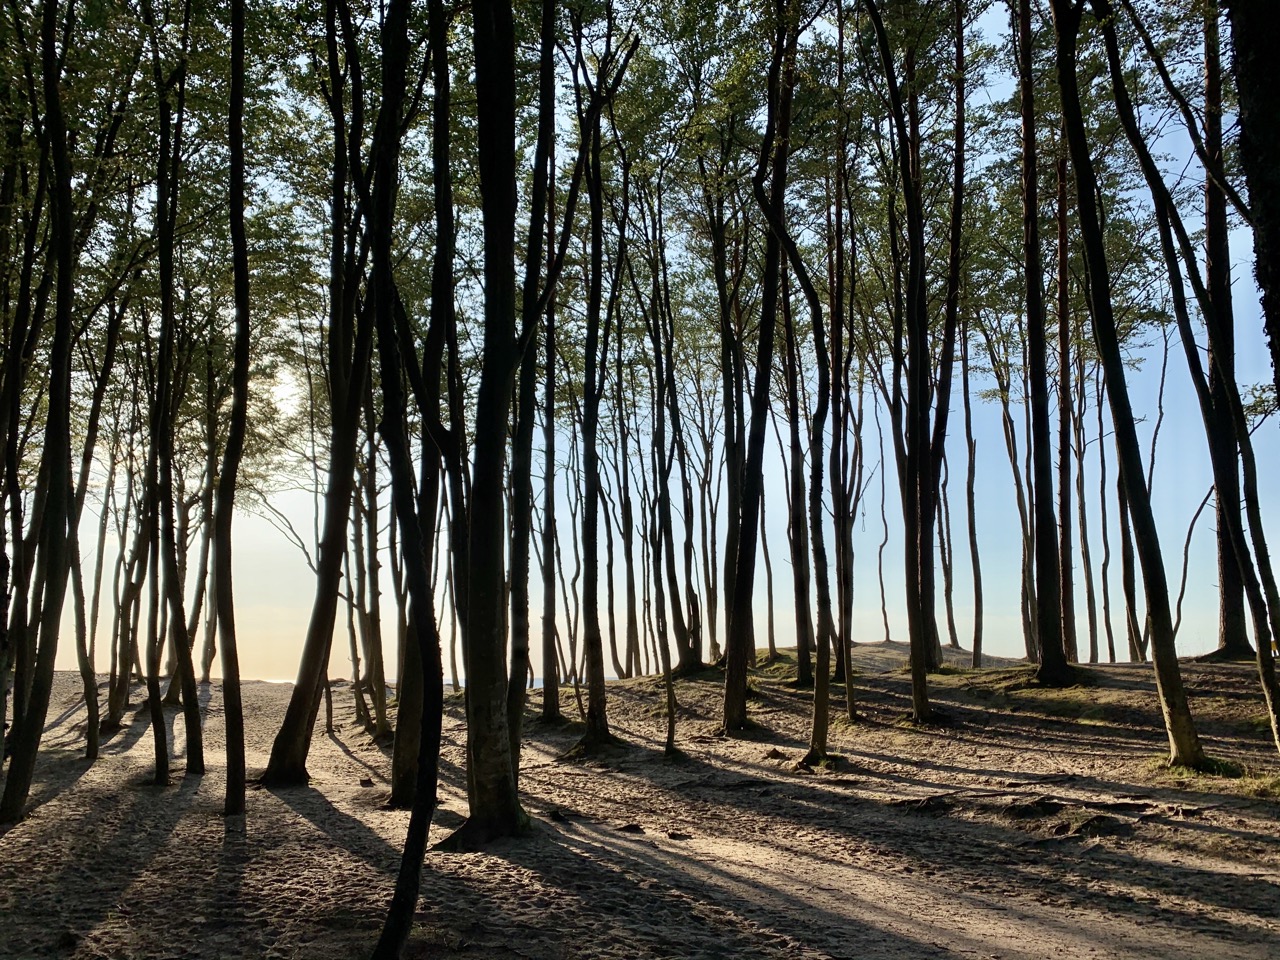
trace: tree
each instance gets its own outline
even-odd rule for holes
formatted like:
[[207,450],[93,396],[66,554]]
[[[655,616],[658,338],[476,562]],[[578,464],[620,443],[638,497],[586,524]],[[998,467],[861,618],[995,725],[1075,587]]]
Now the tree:
[[1143,572],[1157,684],[1170,745],[1170,764],[1195,768],[1204,764],[1204,756],[1191,717],[1176,658],[1166,578],[1149,493],[1146,485],[1111,302],[1111,285],[1102,230],[1097,211],[1098,183],[1085,132],[1077,75],[1077,46],[1084,0],[1050,0],[1056,34],[1056,70],[1062,98],[1063,118],[1077,189],[1080,230],[1084,248],[1094,340],[1102,364],[1115,431],[1121,483],[1133,519],[1135,541]]
[[45,134],[52,171],[51,214],[53,219],[51,239],[56,271],[56,298],[41,476],[46,490],[40,529],[38,582],[43,583],[39,622],[39,644],[28,710],[22,714],[0,805],[0,823],[13,823],[22,817],[29,793],[50,696],[68,569],[68,530],[71,490],[70,413],[72,319],[74,284],[72,184],[68,150],[68,135],[59,87],[62,72],[57,40],[62,25],[57,2],[46,0],[41,21],[40,44]]
[[1280,107],[1273,92],[1280,86],[1280,68],[1266,38],[1275,36],[1280,27],[1280,9],[1265,0],[1224,0],[1231,27],[1233,56],[1232,61],[1238,99],[1239,155],[1249,189],[1249,212],[1253,229],[1256,279],[1262,295],[1263,318],[1270,349],[1276,390],[1280,395]]
[[[724,708],[724,729],[737,730],[746,726],[747,667],[754,654],[754,630],[751,604],[762,489],[765,429],[769,413],[769,383],[773,361],[782,250],[777,232],[771,228],[766,236],[755,379],[751,394],[751,415],[744,470],[732,604],[728,612]],[[780,220],[784,202],[790,145],[791,108],[793,97],[795,47],[798,29],[789,26],[789,8],[780,1],[775,10],[773,49],[768,76],[768,109],[751,188],[759,208],[771,210],[775,221]]]
[[345,0],[327,0],[324,9],[327,78],[319,81],[329,114],[331,137],[329,256],[329,311],[325,350],[330,422],[330,460],[316,570],[317,586],[297,678],[286,715],[274,742],[263,782],[283,786],[306,782],[306,762],[332,641],[356,460],[356,439],[372,343],[372,318],[357,306],[359,282],[368,253],[368,234],[361,230],[361,208],[349,206],[350,183],[366,174],[353,166],[349,143],[361,142],[364,92],[360,70],[348,71],[340,45],[340,18],[343,33],[349,32],[351,11]]
[[245,0],[231,0],[231,55],[228,129],[230,153],[229,223],[233,247],[234,292],[236,321],[233,369],[233,394],[230,427],[216,494],[214,549],[215,602],[220,633],[227,765],[224,811],[228,816],[245,812],[245,760],[244,727],[232,576],[232,526],[236,489],[246,434],[250,353],[250,285],[249,254],[245,231],[244,86],[245,62]]
[[478,125],[478,157],[483,225],[484,339],[475,422],[475,440],[465,576],[467,583],[467,632],[466,636],[469,818],[452,839],[453,846],[463,848],[522,831],[528,821],[518,801],[506,706],[507,680],[504,655],[506,646],[505,521],[504,460],[513,378],[518,361],[514,331],[516,309],[515,262],[515,45],[511,2],[481,0],[473,5],[473,35]]
[[1050,685],[1063,685],[1070,677],[1063,645],[1057,526],[1053,501],[1052,456],[1050,437],[1045,331],[1046,321],[1043,290],[1043,270],[1039,231],[1039,205],[1030,0],[1020,0],[1017,10],[1018,32],[1017,38],[1022,126],[1022,177],[1026,319],[1032,429],[1030,440],[1035,468],[1033,489],[1037,634],[1040,655],[1037,680]]

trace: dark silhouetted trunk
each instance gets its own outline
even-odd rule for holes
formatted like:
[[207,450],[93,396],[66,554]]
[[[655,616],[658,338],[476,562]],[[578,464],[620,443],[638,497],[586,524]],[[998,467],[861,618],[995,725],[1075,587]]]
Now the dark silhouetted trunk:
[[1082,9],[1071,0],[1050,0],[1056,33],[1056,67],[1062,98],[1063,118],[1076,180],[1080,228],[1084,250],[1094,337],[1107,385],[1116,437],[1120,476],[1134,527],[1134,541],[1142,567],[1157,687],[1169,742],[1171,765],[1202,767],[1205,758],[1192,720],[1181,678],[1174,642],[1169,597],[1156,525],[1142,468],[1141,454],[1126,383],[1124,367],[1111,300],[1111,280],[1105,250],[1105,239],[1095,203],[1098,186],[1083,119],[1077,77],[1076,51]]
[[350,242],[349,232],[357,229],[357,212],[348,201],[351,184],[347,138],[360,143],[363,131],[348,128],[347,99],[360,104],[365,96],[357,74],[347,71],[339,46],[339,18],[351,17],[344,0],[327,0],[324,6],[327,78],[325,96],[330,115],[332,144],[330,179],[330,264],[326,366],[331,425],[329,449],[330,454],[316,567],[316,589],[298,673],[284,721],[274,741],[263,783],[287,787],[307,782],[306,763],[332,642],[357,458],[357,435],[372,342],[372,318],[355,303],[367,248],[362,243]]
[[[1228,659],[1249,659],[1253,654],[1247,634],[1243,581],[1230,539],[1228,513],[1241,514],[1237,451],[1225,380],[1235,377],[1233,316],[1227,197],[1215,177],[1206,176],[1204,198],[1204,259],[1205,281],[1217,321],[1209,335],[1209,386],[1216,418],[1209,434],[1210,454],[1215,464],[1215,506],[1218,520],[1216,538],[1219,585],[1219,616],[1218,651]],[[1203,139],[1205,151],[1216,166],[1223,165],[1223,105],[1218,6],[1216,0],[1205,0],[1203,5],[1205,98]]]
[[1058,483],[1059,556],[1062,643],[1068,663],[1076,663],[1079,659],[1075,612],[1074,585],[1071,448],[1072,401],[1071,384],[1071,318],[1069,292],[1069,258],[1067,203],[1067,161],[1064,155],[1057,162],[1057,313],[1058,335]]
[[1280,35],[1280,6],[1270,0],[1224,0],[1231,26],[1234,74],[1238,101],[1239,158],[1248,186],[1250,214],[1253,226],[1255,279],[1262,294],[1263,320],[1271,354],[1274,382],[1280,395],[1280,96],[1280,57],[1276,56],[1274,38]]
[[1038,681],[1055,686],[1067,683],[1070,674],[1063,645],[1057,521],[1054,513],[1052,454],[1050,435],[1045,307],[1043,293],[1043,270],[1039,229],[1039,211],[1030,0],[1020,0],[1018,10],[1018,63],[1021,112],[1024,281],[1025,285],[1029,394],[1032,425],[1029,439],[1034,465],[1033,489],[1036,620],[1039,655]]
[[[754,381],[751,394],[751,414],[743,478],[738,550],[734,566],[733,600],[728,612],[725,688],[723,715],[725,730],[737,730],[746,727],[747,669],[755,653],[752,604],[760,507],[763,485],[763,460],[766,425],[769,417],[769,394],[777,317],[781,245],[774,231],[767,232],[761,290],[761,307]],[[783,209],[790,144],[790,124],[793,62],[784,17],[776,18],[771,64],[768,76],[768,112],[757,165],[752,178],[753,194],[761,210],[770,209],[780,221]],[[771,173],[770,193],[766,195],[766,181]]]
[[40,609],[38,647],[32,672],[31,692],[17,728],[0,806],[0,823],[13,823],[22,817],[31,785],[50,698],[68,567],[68,524],[71,508],[71,465],[70,440],[72,320],[74,275],[72,188],[66,129],[59,88],[61,64],[58,52],[59,6],[54,0],[47,0],[41,22],[40,43],[45,122],[53,173],[50,238],[56,270],[54,333],[49,359],[49,376],[42,471],[47,487],[37,561],[43,570],[36,577],[44,586]]

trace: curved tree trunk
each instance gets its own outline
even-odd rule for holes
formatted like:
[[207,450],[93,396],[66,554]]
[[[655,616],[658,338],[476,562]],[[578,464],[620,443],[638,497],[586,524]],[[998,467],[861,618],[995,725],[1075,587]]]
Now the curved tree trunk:
[[68,566],[68,522],[70,510],[71,474],[70,435],[72,319],[74,274],[71,174],[67,149],[67,134],[59,88],[61,70],[57,41],[60,24],[57,2],[47,0],[42,16],[40,42],[46,134],[49,140],[53,174],[51,243],[54,251],[57,290],[44,443],[44,475],[47,485],[38,561],[44,570],[37,650],[29,699],[13,744],[10,765],[0,803],[0,823],[13,823],[22,817],[28,797],[50,697]]
[[1167,584],[1156,525],[1146,484],[1111,301],[1111,280],[1107,263],[1103,232],[1093,198],[1098,197],[1098,185],[1086,137],[1077,79],[1076,50],[1082,9],[1072,0],[1050,0],[1057,38],[1056,67],[1062,98],[1063,116],[1076,180],[1080,226],[1085,254],[1094,337],[1106,380],[1116,434],[1121,479],[1134,523],[1135,544],[1142,564],[1156,680],[1169,743],[1171,764],[1196,768],[1204,764],[1204,754],[1193,723],[1182,682],[1174,642]]
[[275,738],[263,782],[268,785],[289,786],[307,782],[306,763],[328,662],[334,628],[357,457],[357,434],[372,341],[372,321],[366,309],[357,309],[358,278],[362,270],[365,247],[348,254],[348,231],[354,229],[348,196],[350,190],[348,136],[359,138],[360,131],[349,131],[344,98],[361,101],[365,92],[346,71],[339,47],[339,14],[349,15],[341,0],[326,0],[325,10],[328,87],[332,142],[332,166],[330,172],[330,244],[329,309],[326,361],[331,424],[330,453],[316,566],[316,589],[297,677],[282,725]]
[[[766,426],[769,418],[769,388],[773,364],[781,251],[781,244],[773,230],[766,235],[761,294],[761,307],[754,381],[751,393],[751,415],[743,477],[738,549],[734,565],[734,583],[728,621],[723,715],[725,730],[738,730],[746,727],[747,668],[755,653],[752,604],[761,495],[763,488],[763,458]],[[790,120],[793,91],[792,60],[788,56],[788,35],[783,17],[777,17],[768,80],[768,112],[758,160],[752,179],[753,193],[760,210],[771,210],[779,220],[783,210],[790,145]],[[764,190],[772,166],[771,194]]]

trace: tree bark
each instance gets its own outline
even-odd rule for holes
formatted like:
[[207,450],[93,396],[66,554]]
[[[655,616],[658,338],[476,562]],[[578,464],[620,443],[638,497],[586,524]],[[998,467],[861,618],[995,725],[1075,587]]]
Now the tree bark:
[[1255,277],[1262,294],[1263,321],[1269,344],[1276,390],[1280,396],[1280,100],[1275,95],[1280,86],[1280,58],[1276,58],[1272,38],[1280,34],[1280,7],[1269,0],[1223,0],[1231,24],[1234,73],[1238,100],[1239,158],[1248,184],[1255,253]]
[[[769,416],[769,386],[773,364],[781,246],[775,233],[770,230],[766,238],[755,376],[751,394],[751,414],[743,479],[738,549],[734,567],[734,585],[728,619],[723,715],[725,730],[742,730],[747,724],[746,704],[748,664],[753,658],[754,639],[752,601],[761,497],[763,486],[763,458],[766,426]],[[783,17],[777,17],[768,82],[768,112],[758,160],[752,179],[753,194],[761,210],[771,209],[779,219],[783,209],[790,144],[790,116],[793,92],[791,59],[787,55],[787,33]],[[764,192],[772,155],[771,195]]]
[[466,653],[470,816],[450,842],[462,848],[523,831],[528,821],[518,801],[506,708],[506,622],[504,461],[512,382],[517,362],[514,339],[516,307],[515,258],[516,179],[515,154],[515,48],[512,6],[509,0],[479,0],[472,5],[478,127],[478,165],[483,226],[484,333],[478,396],[475,412],[475,437],[466,566],[463,572],[467,584],[465,649]]
[[1039,229],[1039,209],[1030,0],[1018,0],[1018,62],[1021,109],[1023,230],[1028,366],[1032,425],[1029,440],[1033,454],[1034,476],[1033,490],[1036,621],[1039,654],[1038,681],[1049,686],[1062,686],[1070,680],[1070,673],[1063,645],[1061,587],[1057,533],[1058,526],[1053,504],[1053,473],[1048,394],[1045,329],[1047,321],[1043,293],[1043,270]]
[[[1205,281],[1217,321],[1209,338],[1209,386],[1215,413],[1214,425],[1209,434],[1210,455],[1215,465],[1216,546],[1219,582],[1219,616],[1218,649],[1221,656],[1232,659],[1250,659],[1253,654],[1247,632],[1243,580],[1230,538],[1231,511],[1239,519],[1241,504],[1236,442],[1225,380],[1235,377],[1233,317],[1227,198],[1217,179],[1207,175],[1204,192],[1204,261]],[[1213,163],[1220,167],[1223,161],[1223,97],[1220,56],[1219,15],[1217,0],[1207,0],[1203,3],[1205,96],[1203,137],[1205,150]]]
[[1204,755],[1192,719],[1182,682],[1174,643],[1167,585],[1156,525],[1143,472],[1140,452],[1111,301],[1111,281],[1105,250],[1105,240],[1094,199],[1099,195],[1096,175],[1087,143],[1077,79],[1076,51],[1082,9],[1072,0],[1050,0],[1056,33],[1056,67],[1062,98],[1063,117],[1076,180],[1080,226],[1085,255],[1094,337],[1106,380],[1116,434],[1121,479],[1133,521],[1135,545],[1142,565],[1156,681],[1170,747],[1170,764],[1195,768],[1204,765]]
[[0,802],[0,823],[13,823],[22,817],[31,785],[50,698],[68,566],[68,527],[71,485],[70,433],[72,317],[74,292],[73,217],[67,131],[59,88],[61,68],[57,42],[60,25],[56,0],[46,0],[41,23],[41,59],[46,132],[53,171],[51,238],[56,268],[54,334],[50,355],[50,376],[44,439],[44,475],[47,485],[38,561],[44,570],[37,651],[29,701],[13,742],[10,764]]

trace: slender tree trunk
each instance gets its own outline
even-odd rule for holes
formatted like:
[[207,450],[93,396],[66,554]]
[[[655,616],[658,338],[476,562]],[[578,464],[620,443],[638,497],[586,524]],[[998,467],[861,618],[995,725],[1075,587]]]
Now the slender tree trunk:
[[[508,723],[510,730],[512,762],[518,780],[520,742],[526,698],[526,678],[530,672],[529,569],[533,505],[532,462],[537,380],[536,355],[532,342],[541,318],[538,309],[545,223],[549,258],[552,254],[551,186],[555,125],[554,42],[556,7],[554,0],[544,0],[541,11],[538,133],[533,164],[533,180],[521,302],[521,338],[525,345],[519,372],[515,438],[512,459],[512,499],[510,596],[511,612],[511,665],[507,696]],[[547,260],[547,287],[554,283],[554,262]],[[552,465],[549,460],[545,470],[547,483],[551,483]],[[551,694],[558,700],[558,689],[553,682]],[[550,305],[552,290],[544,292]]]
[[[936,486],[932,468],[933,452],[929,438],[931,431],[931,371],[926,281],[924,212],[922,207],[916,110],[910,110],[914,136],[908,130],[908,119],[895,71],[892,48],[875,0],[865,0],[876,35],[892,118],[899,142],[898,158],[906,211],[908,276],[906,288],[907,371],[904,490],[907,502],[906,571],[906,601],[909,633],[913,721],[926,724],[934,716],[927,693],[927,673],[936,658],[937,635],[934,602],[934,501]],[[909,50],[905,61],[910,96],[914,104],[914,50]]]
[[[1225,380],[1235,377],[1233,315],[1227,198],[1220,184],[1211,176],[1206,176],[1204,197],[1205,231],[1205,280],[1217,322],[1209,340],[1209,386],[1215,412],[1214,426],[1209,435],[1212,459],[1222,468],[1215,471],[1215,507],[1218,519],[1216,540],[1219,584],[1219,618],[1218,649],[1225,658],[1246,659],[1253,655],[1248,638],[1244,600],[1244,584],[1230,540],[1228,511],[1240,516],[1241,506],[1236,445]],[[1207,0],[1203,3],[1205,100],[1203,137],[1205,150],[1214,164],[1223,165],[1223,98],[1220,53],[1218,2]]]
[[1136,570],[1133,543],[1133,535],[1127,498],[1121,478],[1117,478],[1117,491],[1118,512],[1121,540],[1122,591],[1125,603],[1126,629],[1129,659],[1134,662],[1146,662],[1142,640],[1142,630],[1137,611],[1137,597]]
[[966,514],[974,596],[973,610],[972,666],[979,669],[982,665],[983,617],[983,588],[981,564],[976,522],[976,474],[977,448],[973,430],[971,397],[969,373],[969,340],[967,318],[961,333],[962,390],[967,458],[966,483]]
[[1018,0],[1018,54],[1021,109],[1024,270],[1028,359],[1032,426],[1029,440],[1034,462],[1034,495],[1035,597],[1037,604],[1037,631],[1040,658],[1036,678],[1042,683],[1058,687],[1069,681],[1070,674],[1063,642],[1061,585],[1057,525],[1054,508],[1045,333],[1046,317],[1043,295],[1043,271],[1040,240],[1036,133],[1030,0]]
[[[541,720],[546,724],[561,721],[560,692],[561,673],[558,666],[558,650],[556,624],[555,574],[556,536],[555,464],[556,448],[555,426],[556,412],[556,331],[555,300],[554,296],[548,298],[545,316],[545,341],[543,414],[544,488],[543,492],[542,559],[543,602],[542,607],[542,668],[543,676]],[[551,206],[554,202],[554,184],[549,171],[548,196],[548,224],[551,220]],[[549,156],[548,165],[553,168],[553,157]]]
[[809,532],[806,522],[806,490],[804,474],[804,456],[800,434],[798,346],[794,328],[786,271],[783,270],[781,295],[787,394],[789,505],[788,527],[792,570],[793,606],[795,629],[802,667],[797,681],[800,686],[815,686],[815,690],[826,678],[815,681],[815,674],[809,670],[808,652],[816,650],[816,640],[810,600],[811,580],[809,542]]
[[245,192],[244,137],[245,0],[232,0],[231,92],[229,97],[230,175],[229,215],[233,249],[233,272],[236,330],[233,356],[231,421],[216,493],[214,520],[214,587],[221,642],[222,691],[225,715],[227,770],[224,811],[228,816],[245,812],[245,747],[237,636],[234,612],[232,569],[232,523],[237,480],[247,428],[248,383],[250,356],[251,313],[249,260],[244,218]]
[[773,574],[768,545],[766,515],[765,511],[767,495],[762,490],[760,500],[760,544],[766,572],[767,632],[767,639],[768,661],[771,662],[777,659],[779,655],[776,643],[774,608],[774,593]]
[[[588,281],[582,435],[583,502],[582,551],[584,569],[583,608],[583,638],[588,695],[587,725],[583,740],[585,746],[612,740],[607,719],[602,635],[599,606],[599,562],[600,462],[598,448],[599,411],[601,398],[600,345],[604,271],[603,202],[603,176],[601,166],[601,134],[598,112],[592,125],[581,132],[590,142],[587,181],[590,215],[590,253]],[[596,84],[603,85],[603,77],[597,75]]]
[[329,468],[324,496],[316,570],[316,589],[298,673],[284,721],[274,741],[263,783],[278,786],[299,785],[308,779],[306,764],[331,648],[357,457],[356,440],[372,341],[372,323],[366,309],[356,309],[356,297],[365,248],[348,256],[348,231],[354,229],[348,197],[350,189],[348,136],[358,143],[361,131],[349,129],[344,98],[360,103],[365,94],[345,68],[339,45],[339,14],[350,14],[342,5],[345,0],[326,0],[325,9],[328,82],[326,96],[330,112],[332,143],[332,165],[330,173],[330,240],[329,317],[326,360],[331,424]]
[[[1175,232],[1199,306],[1213,341],[1222,342],[1221,322],[1212,294],[1196,268],[1196,252],[1161,175],[1142,138],[1127,88],[1117,39],[1112,23],[1113,11],[1107,0],[1095,0],[1094,9],[1103,22],[1103,34],[1120,121],[1138,158],[1155,204],[1162,249],[1169,274],[1174,312],[1207,434],[1211,442],[1218,420],[1213,394],[1204,374],[1195,342],[1174,240]],[[1234,439],[1239,450],[1245,478],[1245,498],[1263,585],[1254,569],[1238,511],[1226,511],[1231,550],[1253,614],[1259,652],[1256,660],[1274,743],[1280,748],[1280,694],[1271,647],[1271,636],[1280,635],[1280,596],[1272,569],[1258,502],[1256,462],[1249,429],[1234,379],[1219,368],[1219,382],[1223,385],[1230,409]],[[1211,457],[1216,482],[1231,483],[1223,474],[1235,479],[1237,468],[1233,459]],[[1229,366],[1224,360],[1211,354],[1211,361],[1223,367]]]
[[950,507],[948,494],[949,480],[949,466],[944,456],[942,464],[938,510],[939,550],[943,576],[943,599],[948,631],[948,646],[955,650],[960,650],[954,611],[954,548],[951,530]]
[[1062,642],[1068,664],[1079,661],[1074,594],[1072,505],[1071,500],[1071,426],[1072,422],[1071,365],[1071,325],[1069,291],[1067,192],[1067,158],[1060,156],[1057,165],[1057,310],[1058,332],[1058,481],[1059,555]]
[[1107,510],[1108,484],[1106,464],[1106,436],[1104,430],[1103,405],[1105,387],[1100,365],[1097,370],[1095,386],[1099,460],[1099,495],[1100,525],[1103,553],[1100,572],[1102,611],[1102,619],[1106,636],[1109,663],[1115,663],[1117,658],[1110,606],[1109,570],[1111,559],[1110,537]]
[[1085,473],[1085,450],[1084,419],[1086,399],[1083,355],[1077,351],[1076,362],[1076,389],[1078,398],[1073,414],[1073,452],[1076,462],[1076,497],[1080,538],[1081,562],[1084,582],[1089,635],[1089,664],[1096,664],[1099,660],[1099,645],[1097,603],[1093,577],[1093,570],[1088,533],[1088,524]]
[[44,569],[38,648],[28,709],[19,724],[0,802],[0,823],[13,823],[22,817],[31,785],[50,698],[68,565],[68,527],[71,485],[70,432],[72,320],[74,273],[71,175],[67,147],[67,133],[59,88],[61,68],[57,44],[60,21],[57,2],[47,0],[42,16],[40,42],[46,134],[49,141],[53,175],[51,241],[55,257],[57,290],[44,441],[44,477],[48,484],[38,561]]
[[[770,230],[766,239],[755,377],[751,395],[751,416],[743,481],[738,555],[734,565],[733,604],[729,612],[724,707],[725,730],[743,729],[746,725],[747,667],[753,656],[754,635],[752,605],[760,501],[763,487],[763,459],[765,431],[769,414],[769,386],[773,362],[781,253],[781,244],[775,231]],[[780,221],[784,207],[787,167],[790,151],[790,130],[793,89],[794,52],[784,15],[776,15],[772,58],[768,76],[769,105],[757,165],[751,181],[758,208],[772,211],[775,221]],[[771,194],[764,192],[772,155]]]
[[1081,9],[1071,0],[1050,0],[1057,38],[1056,61],[1065,128],[1076,178],[1080,227],[1085,254],[1094,337],[1106,379],[1116,435],[1121,479],[1134,525],[1135,545],[1142,565],[1156,681],[1170,747],[1170,764],[1197,768],[1204,764],[1204,755],[1192,720],[1178,665],[1166,578],[1149,494],[1143,475],[1141,458],[1111,301],[1111,280],[1105,252],[1104,236],[1095,205],[1098,187],[1084,125],[1078,89],[1076,55]]

